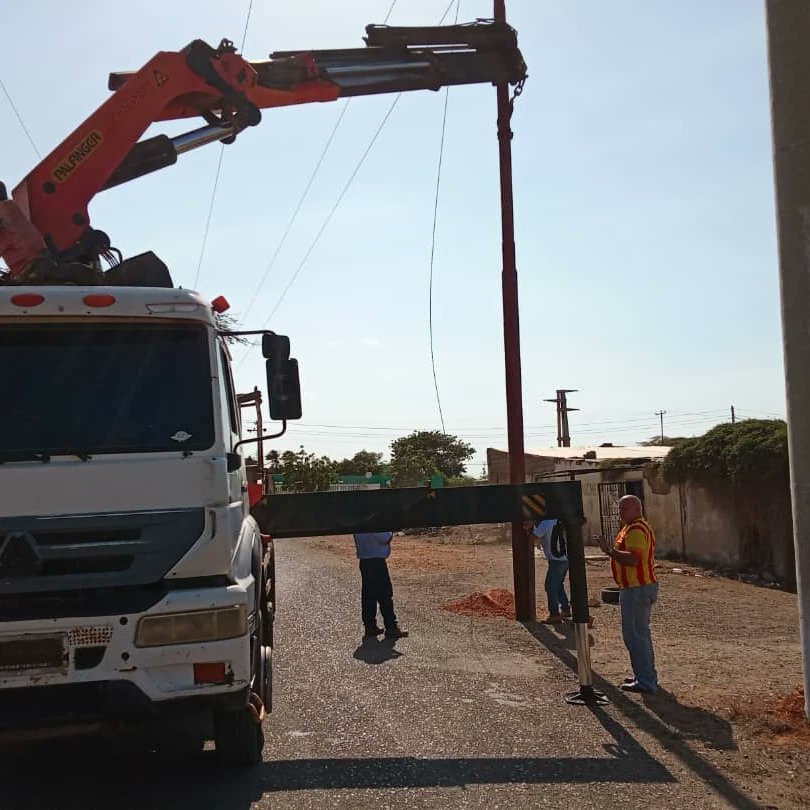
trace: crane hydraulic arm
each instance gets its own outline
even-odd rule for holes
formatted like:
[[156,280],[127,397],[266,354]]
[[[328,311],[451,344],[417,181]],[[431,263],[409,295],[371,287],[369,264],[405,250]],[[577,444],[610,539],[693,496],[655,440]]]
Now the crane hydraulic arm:
[[[216,49],[197,39],[179,52],[159,52],[137,72],[111,73],[108,86],[115,93],[46,156],[14,189],[10,200],[0,183],[0,254],[9,267],[6,282],[41,281],[61,265],[99,267],[99,257],[109,257],[110,243],[106,234],[91,227],[87,208],[96,193],[176,163],[178,155],[211,142],[231,143],[241,131],[262,121],[260,109],[334,100],[345,97],[426,89],[437,90],[444,86],[481,83],[522,85],[527,69],[517,45],[516,31],[505,24],[479,20],[472,24],[419,28],[367,25],[364,48],[299,52],[274,52],[267,61],[248,61],[238,54],[232,43],[224,39]],[[206,125],[174,137],[161,135],[138,141],[153,122],[201,116]]]

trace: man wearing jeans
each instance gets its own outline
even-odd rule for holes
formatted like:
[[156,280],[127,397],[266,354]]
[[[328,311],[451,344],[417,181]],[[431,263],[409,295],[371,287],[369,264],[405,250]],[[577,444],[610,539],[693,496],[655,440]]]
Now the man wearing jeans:
[[[399,627],[393,604],[393,590],[386,561],[390,554],[393,531],[354,534],[354,538],[361,575],[361,605],[362,619],[365,629],[364,638],[372,638],[384,633],[386,638],[391,639],[408,637],[408,632]],[[384,630],[378,627],[376,620],[378,605],[384,622]]]
[[623,639],[629,653],[633,672],[633,678],[627,678],[620,688],[630,692],[654,693],[658,685],[650,627],[651,610],[658,597],[658,585],[655,574],[655,535],[651,526],[643,516],[642,503],[636,496],[628,495],[619,500],[619,515],[622,526],[612,546],[603,538],[598,539],[601,550],[610,557],[613,577],[620,590],[620,604]]
[[545,556],[548,562],[548,568],[545,580],[545,588],[548,605],[548,614],[542,623],[555,624],[562,622],[564,618],[571,616],[569,599],[565,591],[564,582],[569,566],[565,528],[562,522],[556,519],[541,520],[533,531],[534,535],[540,539]]

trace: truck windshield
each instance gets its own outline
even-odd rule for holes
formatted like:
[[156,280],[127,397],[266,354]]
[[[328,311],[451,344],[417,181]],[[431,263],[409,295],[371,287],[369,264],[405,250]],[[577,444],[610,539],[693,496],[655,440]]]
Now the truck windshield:
[[212,446],[214,438],[211,373],[207,332],[203,325],[109,323],[105,324],[58,323],[13,325],[0,323],[0,461],[16,458],[46,458],[51,455],[202,450]]

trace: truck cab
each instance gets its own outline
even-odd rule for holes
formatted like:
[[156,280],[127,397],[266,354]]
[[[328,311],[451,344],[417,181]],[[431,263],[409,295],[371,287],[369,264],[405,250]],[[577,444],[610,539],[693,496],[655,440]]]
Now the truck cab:
[[[5,381],[0,394],[0,738],[45,736],[81,732],[150,731],[159,745],[162,732],[181,723],[205,719],[223,760],[246,764],[260,760],[263,741],[261,722],[271,701],[273,588],[272,541],[262,536],[250,510],[239,402],[234,388],[227,340],[218,330],[211,304],[194,292],[173,287],[0,286],[0,371]],[[278,371],[286,359],[268,358],[268,387],[280,391]],[[284,408],[270,390],[271,412],[284,415]],[[265,354],[278,353],[272,333],[265,339]]]

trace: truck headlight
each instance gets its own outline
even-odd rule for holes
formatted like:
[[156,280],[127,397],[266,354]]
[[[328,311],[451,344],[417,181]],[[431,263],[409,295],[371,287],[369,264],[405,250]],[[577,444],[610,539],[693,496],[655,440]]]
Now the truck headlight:
[[243,604],[217,609],[148,616],[141,618],[138,623],[135,636],[135,647],[149,647],[218,641],[244,636],[247,631],[246,608]]

